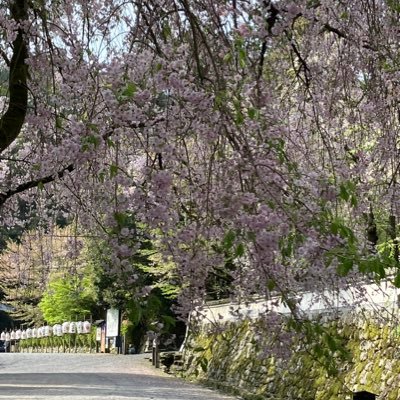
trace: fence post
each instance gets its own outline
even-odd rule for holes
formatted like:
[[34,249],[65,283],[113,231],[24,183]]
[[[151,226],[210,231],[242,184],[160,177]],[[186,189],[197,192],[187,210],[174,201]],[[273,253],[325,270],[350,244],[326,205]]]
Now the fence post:
[[157,368],[161,367],[160,366],[160,361],[159,348],[158,339],[156,336],[153,340],[153,351],[152,364]]

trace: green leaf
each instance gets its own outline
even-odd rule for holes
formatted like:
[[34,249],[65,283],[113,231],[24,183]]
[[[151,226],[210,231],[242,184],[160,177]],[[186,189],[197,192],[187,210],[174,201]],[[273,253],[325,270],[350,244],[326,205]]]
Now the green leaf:
[[350,202],[353,207],[357,207],[358,203],[357,197],[353,194],[352,196],[351,194]]
[[317,358],[321,357],[322,355],[323,357],[323,351],[322,347],[318,344],[315,344],[313,347],[314,353]]
[[87,127],[96,132],[97,133],[99,132],[99,128],[96,124],[90,123],[86,125],[88,126]]
[[111,165],[110,166],[110,177],[113,178],[118,174],[118,166],[117,166],[113,164]]
[[356,184],[352,181],[347,181],[342,183],[341,182],[339,189],[339,197],[345,201],[350,203],[353,207],[357,207],[358,201],[355,193],[356,191]]
[[57,129],[61,129],[62,127],[62,120],[58,115],[56,118],[56,127]]
[[85,151],[89,150],[93,145],[96,149],[100,143],[100,138],[96,135],[89,135],[87,136],[86,136],[81,139],[82,145],[82,150]]
[[239,65],[242,69],[243,68],[246,66],[247,60],[247,55],[246,50],[244,46],[244,42],[243,38],[239,37],[237,37],[235,42],[235,46],[237,53]]
[[338,234],[339,230],[339,222],[337,220],[333,220],[331,223],[330,228],[331,233],[335,234],[336,235]]
[[223,61],[226,63],[230,63],[231,62],[233,57],[232,58],[232,54],[233,53],[229,52],[223,57]]
[[133,82],[128,82],[121,94],[123,96],[130,99],[134,96],[137,91],[137,87],[135,83]]
[[124,226],[127,220],[127,215],[125,213],[121,212],[115,212],[114,214],[114,218],[118,224],[120,226]]
[[174,317],[167,315],[162,315],[161,317],[165,325],[173,327],[176,325],[176,319]]
[[400,288],[400,273],[398,273],[395,278],[393,283],[395,283],[393,284],[397,287],[395,288]]
[[239,243],[236,248],[235,252],[235,256],[238,257],[242,257],[244,255],[245,251],[245,247],[244,247],[243,243]]
[[258,116],[258,110],[255,110],[257,109],[251,107],[251,108],[248,109],[248,114],[249,118],[253,120],[257,118]]
[[223,90],[220,90],[215,96],[214,101],[215,107],[223,107],[226,105],[227,99],[227,92]]
[[352,258],[348,258],[342,257],[340,261],[340,263],[337,268],[337,273],[341,276],[346,276],[353,267],[353,260]]
[[162,27],[162,34],[164,38],[164,39],[168,39],[171,35],[172,31],[171,32],[171,28],[168,22],[165,22]]
[[375,272],[378,278],[380,279],[384,279],[386,276],[386,271],[384,266],[383,263],[382,263],[378,261],[376,264]]
[[234,231],[230,230],[225,235],[223,241],[223,246],[226,250],[230,250],[232,247],[236,236]]
[[238,53],[239,65],[242,69],[243,68],[246,66],[247,56],[245,49],[242,47],[240,49],[239,47]]
[[239,110],[236,114],[235,121],[237,125],[239,125],[243,124],[243,123],[245,119],[243,113],[240,111]]
[[352,229],[345,225],[343,223],[340,219],[336,218],[330,223],[330,232],[336,235],[338,235],[342,238],[347,240],[350,245],[354,244],[356,240],[356,237]]
[[333,353],[337,350],[338,350],[338,347],[336,342],[332,336],[326,333],[324,335],[324,340],[328,346],[329,350]]
[[341,184],[340,186],[340,190],[339,195],[343,200],[348,201],[350,197],[350,195],[347,189],[345,184]]

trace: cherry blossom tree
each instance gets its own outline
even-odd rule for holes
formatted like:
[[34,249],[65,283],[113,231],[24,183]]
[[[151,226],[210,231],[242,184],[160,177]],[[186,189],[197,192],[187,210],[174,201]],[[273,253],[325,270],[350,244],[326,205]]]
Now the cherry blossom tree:
[[31,323],[43,323],[43,316],[37,305],[48,288],[50,280],[64,276],[77,278],[85,275],[87,289],[92,286],[87,283],[94,275],[86,266],[88,262],[84,259],[82,238],[78,238],[73,230],[73,225],[63,230],[59,229],[37,229],[25,232],[20,238],[18,243],[10,242],[7,249],[0,254],[0,273],[1,287],[5,297],[1,299],[12,307],[12,315],[14,319]]
[[206,0],[96,1],[54,2],[15,0],[3,5],[0,20],[3,66],[10,72],[0,125],[0,202],[3,227],[27,223],[28,217],[16,221],[22,201],[34,215],[41,215],[41,221],[58,217],[77,218],[84,229],[99,231],[114,249],[112,273],[125,273],[131,268],[127,260],[138,248],[137,231],[126,223],[130,214],[147,227],[150,236],[156,236],[165,257],[176,266],[175,283],[181,287],[182,303],[188,311],[203,301],[210,276],[228,273],[233,295],[243,297],[278,292],[296,315],[293,295],[304,289],[321,293],[328,288],[334,291],[359,279],[360,275],[381,279],[394,272],[394,282],[399,285],[397,228],[399,211],[397,177],[399,169],[398,144],[398,19],[400,8],[396,1],[278,1],[210,1]]

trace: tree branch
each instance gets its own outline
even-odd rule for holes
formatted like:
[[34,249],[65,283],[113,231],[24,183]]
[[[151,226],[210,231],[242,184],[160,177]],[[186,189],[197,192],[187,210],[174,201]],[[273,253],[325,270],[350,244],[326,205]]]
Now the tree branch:
[[[9,89],[10,96],[8,109],[0,120],[0,153],[7,149],[12,142],[18,137],[24,123],[27,110],[28,96],[27,81],[28,71],[28,67],[25,63],[25,60],[28,56],[28,50],[26,40],[22,28],[18,28],[17,36],[13,42],[13,54],[10,62]],[[26,0],[15,0],[11,5],[11,17],[18,23],[26,21],[28,17],[27,4]]]
[[14,189],[9,190],[4,193],[0,193],[0,207],[3,206],[6,201],[10,198],[15,195],[23,192],[29,189],[33,188],[52,182],[57,178],[62,178],[66,172],[72,172],[75,168],[74,164],[70,164],[62,169],[55,174],[49,175],[48,176],[32,180],[21,184]]
[[10,68],[11,63],[5,51],[1,49],[0,50],[0,55],[3,59],[7,66],[8,67]]
[[[63,178],[66,172],[72,172],[76,169],[76,165],[74,163],[70,163],[68,166],[64,167],[57,172],[53,174],[43,177],[34,179],[23,183],[19,185],[14,189],[11,189],[4,193],[0,193],[0,209],[5,203],[5,202],[13,196],[22,193],[27,190],[38,187],[45,184],[52,182],[57,178]],[[136,129],[140,129],[146,127],[146,123],[142,122],[131,124],[130,128]],[[103,135],[103,140],[107,140],[113,133],[115,129],[111,129]],[[163,164],[161,154],[157,152],[160,169],[163,169]],[[159,122],[163,122],[165,118],[160,118],[155,120],[152,126]]]

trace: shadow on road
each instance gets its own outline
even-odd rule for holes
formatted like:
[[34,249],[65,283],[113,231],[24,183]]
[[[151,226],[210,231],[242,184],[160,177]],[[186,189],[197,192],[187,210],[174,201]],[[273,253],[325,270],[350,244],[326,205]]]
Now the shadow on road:
[[20,373],[16,374],[6,374],[0,375],[0,398],[15,399],[33,397],[49,398],[54,397],[58,398],[66,396],[77,399],[90,398],[102,398],[106,399],[115,397],[136,399],[196,400],[204,400],[221,399],[221,397],[206,389],[169,378],[141,375],[106,373],[97,374],[85,373]]

